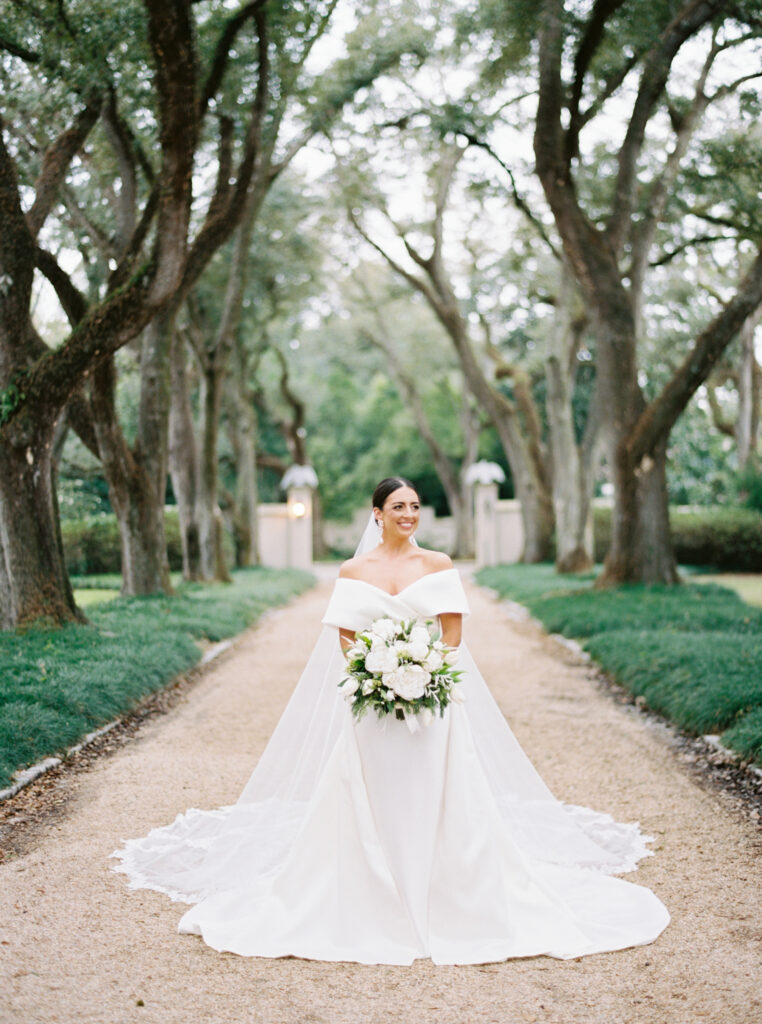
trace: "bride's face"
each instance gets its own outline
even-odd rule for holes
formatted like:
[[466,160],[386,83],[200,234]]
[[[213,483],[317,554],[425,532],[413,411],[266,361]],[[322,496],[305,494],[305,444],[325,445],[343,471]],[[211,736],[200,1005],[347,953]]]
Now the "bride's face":
[[420,502],[417,493],[412,489],[405,486],[394,491],[387,497],[382,510],[376,510],[376,519],[383,521],[383,535],[386,540],[396,537],[412,537],[418,525],[420,514]]

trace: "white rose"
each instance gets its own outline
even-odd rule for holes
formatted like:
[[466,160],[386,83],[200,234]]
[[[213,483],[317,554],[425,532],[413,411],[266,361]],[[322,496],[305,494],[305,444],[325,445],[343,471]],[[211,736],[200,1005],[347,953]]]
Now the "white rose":
[[390,618],[382,618],[374,621],[371,625],[371,633],[377,637],[385,641],[392,639],[396,632],[397,628],[396,622]]
[[408,644],[408,656],[414,661],[419,662],[423,662],[426,658],[429,651],[429,647],[428,642],[413,641],[411,640]]
[[436,650],[431,650],[423,662],[424,667],[430,672],[434,672],[440,669],[444,662],[442,654]]
[[387,701],[393,701],[395,698],[395,694],[393,690],[389,689],[384,692],[384,699]]
[[403,658],[409,656],[409,643],[405,640],[398,640],[394,642],[393,648],[399,658]]
[[385,645],[379,645],[373,647],[368,653],[365,659],[365,667],[367,671],[375,673],[387,673],[392,671],[398,667],[399,661],[395,650]]
[[459,647],[451,647],[446,652],[445,659],[448,665],[452,665],[456,664],[459,658]]
[[355,693],[359,687],[360,684],[357,678],[350,676],[344,681],[343,688],[346,695],[351,695]]
[[362,688],[362,693],[365,695],[369,695],[373,690],[375,686],[375,680],[369,679],[363,683]]
[[428,647],[432,639],[426,626],[418,625],[412,628],[409,639],[411,643],[423,643]]
[[419,665],[403,665],[383,677],[384,685],[392,689],[402,698],[406,700],[418,699],[424,695],[426,685],[430,679],[430,674]]

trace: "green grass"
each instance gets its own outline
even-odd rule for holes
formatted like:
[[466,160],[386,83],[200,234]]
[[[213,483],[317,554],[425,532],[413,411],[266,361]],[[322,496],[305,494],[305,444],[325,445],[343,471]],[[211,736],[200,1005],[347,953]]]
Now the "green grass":
[[713,582],[733,590],[747,603],[762,608],[762,574],[750,573],[719,573],[710,575],[699,575],[695,577],[695,582]]
[[87,608],[93,605],[100,604],[114,599],[118,597],[120,592],[118,589],[98,588],[93,587],[91,588],[78,588],[74,590],[75,601],[80,608]]
[[0,788],[9,784],[13,771],[57,752],[78,741],[82,736],[135,706],[143,696],[158,689],[198,662],[201,652],[196,640],[216,641],[239,633],[269,608],[283,603],[312,583],[310,574],[289,570],[248,569],[235,573],[232,584],[183,584],[174,597],[120,598],[89,608],[90,625],[72,625],[59,630],[33,629],[20,633],[0,633]]
[[561,578],[550,565],[512,565],[483,569],[477,576],[478,583],[495,589],[501,596],[524,603],[548,630],[579,639],[594,659],[633,695],[643,698],[648,706],[691,734],[720,733],[722,741],[745,757],[762,762],[762,610],[745,603],[738,593],[714,582],[709,584],[690,583],[677,587],[651,586],[626,586],[605,590],[592,589],[593,573]]

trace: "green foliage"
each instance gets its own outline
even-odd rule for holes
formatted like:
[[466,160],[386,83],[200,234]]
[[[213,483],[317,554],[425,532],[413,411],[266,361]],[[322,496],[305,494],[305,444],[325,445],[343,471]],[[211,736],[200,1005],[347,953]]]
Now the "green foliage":
[[[67,571],[73,575],[87,575],[107,573],[115,574],[121,572],[121,559],[119,530],[115,514],[100,514],[79,520],[62,521],[62,534]],[[173,507],[165,512],[165,531],[169,563],[172,570],[180,570],[182,566],[182,553],[178,514]]]
[[0,390],[0,427],[6,424],[25,400],[24,385],[24,379],[27,375],[23,373],[16,373],[6,388]]
[[678,588],[662,585],[627,585],[615,589],[574,591],[574,600],[570,602],[568,593],[543,594],[528,602],[531,609],[552,631],[579,637],[587,637],[613,630],[630,629],[647,629],[691,632],[695,630],[731,630],[738,633],[762,633],[762,610],[748,607],[735,592],[717,585],[685,585]]
[[762,632],[758,626],[754,635],[741,635],[737,632],[697,628],[696,633],[669,634],[665,631],[620,629],[608,634],[602,632],[588,640],[585,645],[590,654],[632,694],[644,698],[649,708],[668,718],[682,729],[694,734],[715,733],[729,728],[753,708],[762,709]]
[[[736,472],[734,447],[728,438],[712,427],[706,412],[693,402],[678,420],[670,433],[667,472],[669,502],[674,505],[732,505],[736,499],[734,483]],[[655,373],[660,354],[653,352],[649,359],[649,376],[655,389],[664,385],[666,375]],[[691,303],[691,296],[677,297],[673,309],[683,302]],[[675,347],[684,345],[684,341],[676,336],[672,340]]]
[[527,571],[528,567],[519,563],[484,568],[479,571],[478,578],[480,584],[495,590],[503,597],[531,606],[531,601],[536,598],[576,591],[590,584],[595,578],[595,572],[559,575],[552,564],[538,564],[531,567],[531,571]]
[[77,625],[58,630],[31,630],[20,634],[0,633],[0,661],[4,668],[0,684],[0,787],[7,784],[16,768],[52,754],[77,741],[82,735],[134,707],[143,696],[159,689],[175,676],[191,668],[201,656],[196,639],[218,640],[242,631],[268,608],[281,604],[310,585],[310,575],[292,570],[247,569],[234,573],[233,584],[190,585],[181,587],[177,597],[118,599],[91,610],[91,625]]
[[738,475],[737,484],[738,495],[745,507],[756,511],[762,513],[762,472],[753,468],[749,468]]
[[682,729],[692,733],[722,732],[722,740],[745,757],[754,757],[762,762],[762,610],[747,605],[734,592],[715,585],[664,587],[628,586],[603,590],[592,589],[591,574],[570,579],[556,576],[551,566],[512,565],[480,570],[477,580],[497,590],[502,596],[523,602],[549,630],[580,639],[597,662],[634,696],[641,697],[651,709],[669,718]]
[[733,725],[722,734],[722,739],[725,744],[745,758],[762,764],[762,707],[757,707],[745,714]]
[[[749,508],[715,507],[687,510],[671,508],[670,513],[671,534],[676,558],[679,564],[689,566],[704,566],[726,571],[749,572],[762,572],[762,512]],[[611,509],[595,508],[594,516],[595,556],[597,561],[602,561],[610,546],[611,526]]]

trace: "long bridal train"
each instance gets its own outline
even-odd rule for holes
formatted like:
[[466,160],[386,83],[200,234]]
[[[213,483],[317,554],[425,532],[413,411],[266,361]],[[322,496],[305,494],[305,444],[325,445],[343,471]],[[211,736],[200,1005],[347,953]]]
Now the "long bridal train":
[[283,716],[237,804],[213,811],[191,810],[115,853],[133,888],[151,888],[193,905],[180,920],[180,932],[199,934],[210,947],[251,956],[295,956],[366,963],[407,964],[422,956],[441,964],[481,963],[539,954],[567,958],[653,942],[669,921],[667,910],[650,890],[610,876],[631,870],[648,851],[638,826],[615,823],[610,816],[556,801],[519,746],[465,647],[460,656],[465,704],[449,706],[444,716],[412,735],[401,721],[368,716],[356,725],[338,687],[342,666],[335,626],[357,631],[378,617],[431,619],[446,612],[468,612],[457,570],[448,569],[422,577],[395,596],[361,580],[338,579],[327,611],[320,639]]

